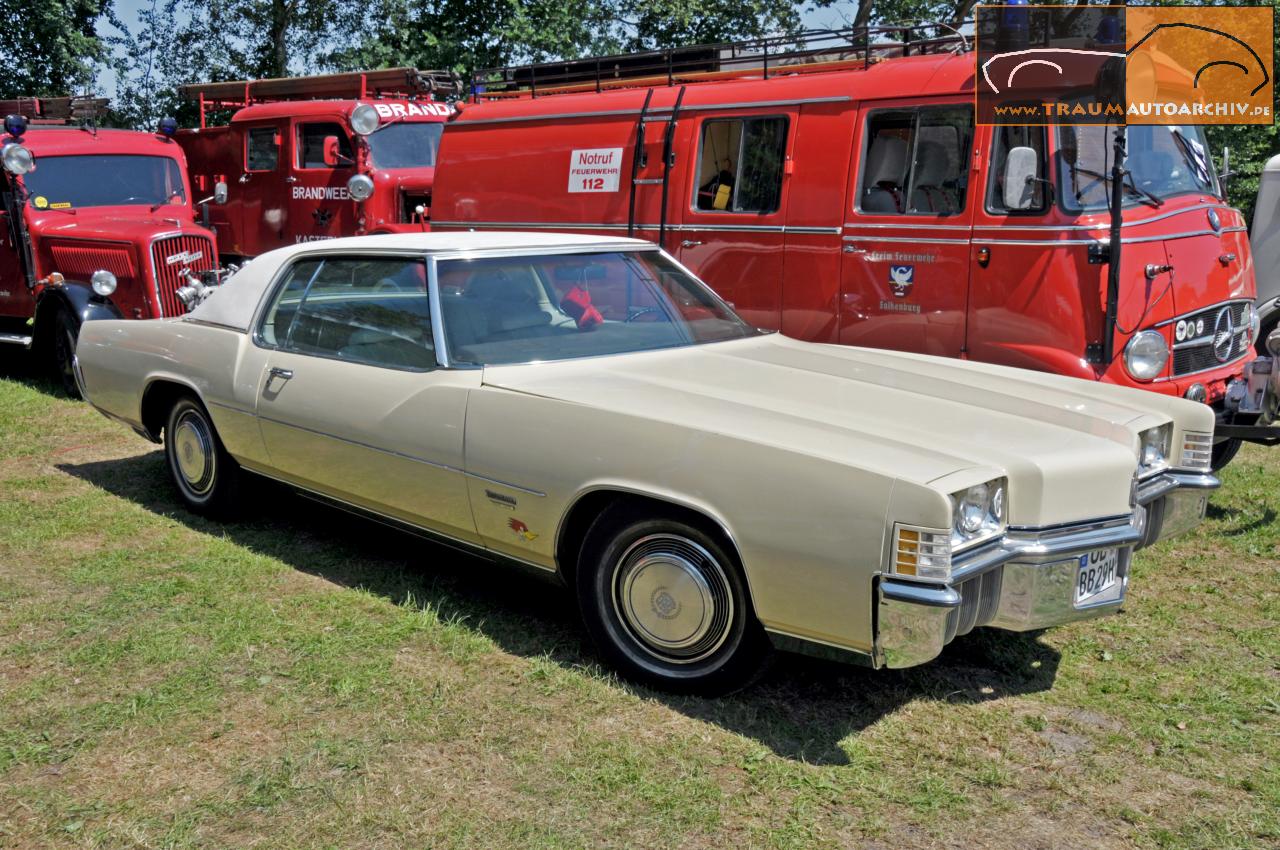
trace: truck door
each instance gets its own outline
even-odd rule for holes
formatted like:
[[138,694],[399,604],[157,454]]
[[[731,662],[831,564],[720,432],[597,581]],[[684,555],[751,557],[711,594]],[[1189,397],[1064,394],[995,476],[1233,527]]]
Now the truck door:
[[907,103],[881,102],[861,109],[857,160],[850,176],[850,211],[842,241],[840,342],[947,356],[963,356],[969,276],[969,241],[974,191],[970,188],[973,125],[973,107],[966,103]]
[[[358,227],[356,219],[357,207],[348,195],[347,182],[356,171],[355,151],[349,132],[344,125],[335,119],[294,119],[294,154],[292,158],[291,187],[289,199],[292,241],[314,241],[355,234]],[[332,164],[326,163],[326,144],[331,145]],[[332,147],[331,139],[336,141],[336,152]]]
[[[15,203],[11,207],[8,203],[0,207],[0,318],[20,318],[24,320],[34,315],[35,304],[27,284],[24,248],[20,229],[16,227],[12,214],[23,215],[23,209]],[[25,330],[21,336],[29,336],[31,331]],[[0,334],[8,329],[0,326]]]
[[748,322],[766,329],[782,328],[785,217],[787,201],[784,176],[799,110],[785,107],[729,116],[718,114],[698,115],[693,133],[697,151],[693,163],[694,182],[681,205],[683,210],[678,257],[736,309]]
[[244,140],[244,168],[232,197],[240,216],[239,229],[243,242],[232,247],[232,252],[248,256],[254,256],[285,244],[284,236],[288,225],[288,208],[284,201],[285,179],[284,135],[282,126],[278,121],[248,123],[243,126]]

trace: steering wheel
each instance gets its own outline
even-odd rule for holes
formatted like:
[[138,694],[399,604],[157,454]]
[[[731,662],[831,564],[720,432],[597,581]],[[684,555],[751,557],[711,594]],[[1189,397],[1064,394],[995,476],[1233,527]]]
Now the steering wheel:
[[399,283],[389,278],[385,278],[377,283],[374,288],[374,292],[401,292],[405,290]]
[[631,323],[643,315],[660,312],[659,308],[652,306],[647,307],[629,308],[628,314],[623,323]]

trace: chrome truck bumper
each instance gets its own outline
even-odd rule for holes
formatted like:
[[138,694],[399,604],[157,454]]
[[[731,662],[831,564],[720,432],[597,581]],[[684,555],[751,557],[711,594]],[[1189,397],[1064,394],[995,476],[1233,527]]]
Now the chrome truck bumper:
[[[871,664],[876,667],[902,668],[934,659],[952,639],[984,625],[1018,632],[1036,630],[1118,611],[1124,602],[1133,552],[1143,546],[1190,530],[1203,518],[1208,491],[1219,486],[1217,479],[1207,474],[1166,472],[1141,483],[1132,516],[1055,528],[1011,529],[1004,537],[964,555],[953,564],[953,580],[946,584],[928,584],[882,575],[876,586],[876,632]],[[1115,550],[1118,560],[1116,583],[1107,594],[1077,602],[1077,582],[1090,554]]]

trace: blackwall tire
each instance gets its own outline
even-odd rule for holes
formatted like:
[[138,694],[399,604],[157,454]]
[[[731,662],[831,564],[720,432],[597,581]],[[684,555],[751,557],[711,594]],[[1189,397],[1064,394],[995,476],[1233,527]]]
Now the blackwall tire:
[[81,395],[75,376],[73,362],[80,326],[79,320],[66,309],[59,307],[56,312],[50,327],[52,334],[52,361],[53,375],[59,382],[63,390],[70,398],[79,399]]
[[1238,439],[1228,439],[1214,444],[1212,449],[1211,464],[1211,471],[1216,473],[1228,465],[1234,458],[1242,446],[1242,441]]
[[618,512],[602,516],[593,526],[584,545],[576,578],[578,600],[585,625],[601,655],[626,677],[666,691],[720,696],[747,686],[763,672],[771,654],[770,644],[752,609],[747,586],[737,560],[719,540],[698,527],[676,518],[644,517]]
[[183,396],[176,401],[169,414],[164,431],[164,448],[170,476],[181,499],[191,511],[211,517],[228,518],[234,513],[240,484],[240,467],[223,447],[206,409],[193,397]]

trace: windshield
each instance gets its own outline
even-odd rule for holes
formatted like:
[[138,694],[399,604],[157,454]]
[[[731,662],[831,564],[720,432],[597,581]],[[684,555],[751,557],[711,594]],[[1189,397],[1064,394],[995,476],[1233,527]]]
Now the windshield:
[[[1178,195],[1192,193],[1220,195],[1218,185],[1202,129],[1196,126],[1135,125],[1127,127],[1125,167],[1131,172],[1126,180],[1125,204],[1152,203],[1151,196],[1161,201]],[[1108,209],[1114,128],[1095,125],[1059,127],[1057,159],[1060,193],[1064,207],[1072,213]]]
[[703,285],[657,252],[642,251],[445,260],[438,267],[442,321],[452,361],[481,365],[526,363],[661,349],[744,338],[757,333]]
[[31,205],[37,209],[65,209],[118,205],[137,205],[186,204],[184,179],[177,160],[168,157],[135,155],[69,155],[40,157],[34,170],[25,175],[24,182]]
[[372,161],[379,168],[392,169],[434,166],[443,127],[443,123],[409,122],[387,124],[367,137]]

